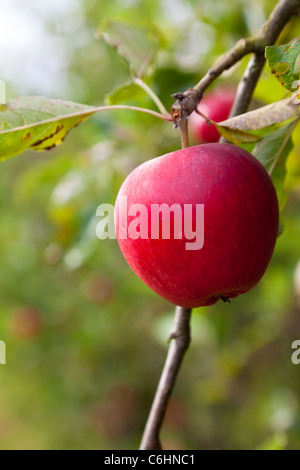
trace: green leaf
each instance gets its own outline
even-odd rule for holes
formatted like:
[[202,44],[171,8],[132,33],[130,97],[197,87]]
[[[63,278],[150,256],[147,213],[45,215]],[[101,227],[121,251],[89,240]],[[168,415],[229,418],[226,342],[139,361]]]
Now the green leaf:
[[2,122],[0,133],[0,159],[4,160],[19,154],[30,148],[37,151],[48,150],[63,142],[68,132],[97,111],[97,108],[79,104],[57,100],[51,100],[40,97],[23,97],[15,100],[1,107],[1,112],[11,111],[22,119],[23,125],[16,127],[10,122]]
[[293,148],[292,133],[299,121],[299,118],[286,125],[264,137],[257,145],[252,153],[264,166],[268,172],[270,174],[277,192],[280,208],[282,210],[286,201],[286,196],[284,190],[284,186],[286,175],[286,163],[289,155]]
[[300,76],[300,38],[297,38],[289,43],[281,46],[270,46],[266,47],[266,58],[271,71],[285,88],[292,92],[297,90],[299,84],[295,83],[299,80]]
[[109,105],[113,105],[124,102],[132,100],[136,98],[141,95],[141,89],[132,81],[130,81],[115,88],[113,91],[106,95],[105,100],[105,102]]
[[155,55],[162,43],[162,38],[161,34],[156,27],[148,24],[142,26],[121,21],[115,21],[107,20],[102,22],[97,31],[97,36],[102,38],[108,45],[112,46],[125,61],[127,64],[132,75],[140,78],[146,74],[153,61]]
[[288,98],[271,104],[227,120],[219,124],[233,129],[246,131],[263,129],[288,120],[292,118],[300,116],[300,105],[294,103],[292,98]]

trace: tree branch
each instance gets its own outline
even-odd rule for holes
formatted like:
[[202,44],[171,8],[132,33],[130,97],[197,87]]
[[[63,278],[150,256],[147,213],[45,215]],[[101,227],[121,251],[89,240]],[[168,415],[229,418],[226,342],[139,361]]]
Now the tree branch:
[[254,55],[250,60],[244,75],[238,87],[236,99],[231,112],[231,117],[239,115],[247,112],[251,101],[254,90],[262,72],[265,62],[265,58],[264,51],[266,47],[275,43],[283,29],[293,16],[299,12],[300,6],[300,0],[281,0],[276,6],[269,18],[263,27],[259,35],[264,46],[262,51],[256,50]]
[[258,81],[261,75],[265,62],[264,52],[261,54],[255,54],[250,60],[247,67],[243,77],[238,86],[234,104],[231,111],[230,117],[234,117],[247,112],[255,89]]
[[198,83],[194,88],[201,94],[225,71],[229,69],[242,59],[246,55],[250,53],[255,51],[263,53],[264,49],[264,42],[259,38],[248,38],[239,40],[236,45],[219,60],[206,74]]
[[190,340],[190,325],[191,309],[177,307],[176,310],[173,331],[170,336],[171,342],[165,364],[151,409],[140,446],[140,450],[157,450],[161,449],[159,438],[159,434],[165,414],[168,402],[174,387],[177,376],[185,353],[189,346]]
[[[299,13],[300,7],[300,0],[280,0],[274,9],[258,36],[253,38],[242,39],[214,65],[198,83],[194,88],[188,90],[184,93],[175,94],[173,97],[178,100],[173,104],[171,114],[176,124],[177,119],[186,118],[196,109],[201,99],[203,93],[224,71],[229,69],[244,57],[250,53],[255,53],[250,61],[243,78],[238,88],[236,99],[232,112],[233,117],[247,111],[255,88],[265,63],[264,51],[266,46],[274,44],[285,26],[293,16]],[[190,106],[185,105],[188,100],[190,101]],[[198,98],[194,93],[198,92]],[[192,94],[193,103],[190,99]]]

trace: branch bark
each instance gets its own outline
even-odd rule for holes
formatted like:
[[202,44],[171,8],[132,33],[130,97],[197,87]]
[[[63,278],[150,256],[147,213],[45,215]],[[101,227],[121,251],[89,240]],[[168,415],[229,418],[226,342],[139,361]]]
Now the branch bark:
[[[242,39],[214,65],[194,87],[186,92],[173,95],[176,99],[179,94],[180,98],[173,105],[171,114],[175,122],[182,117],[186,118],[188,111],[190,115],[197,107],[205,90],[225,71],[229,69],[247,55],[254,52],[254,56],[251,59],[238,88],[236,100],[232,112],[232,117],[241,114],[247,111],[255,88],[264,66],[265,62],[264,52],[266,46],[273,45],[286,25],[294,15],[298,14],[300,10],[300,0],[280,0],[276,6],[257,37],[252,38]],[[195,104],[194,108],[186,106],[185,101],[189,100],[192,92]],[[198,99],[195,101],[195,90],[198,94]],[[182,116],[180,112],[180,107],[182,110]]]
[[177,307],[176,310],[173,331],[170,336],[171,343],[169,349],[167,357],[152,406],[145,429],[140,447],[140,450],[157,450],[161,449],[159,434],[165,414],[168,402],[174,387],[175,383],[184,355],[188,348],[190,343],[190,325],[191,309]]
[[259,38],[252,38],[242,39],[238,41],[236,45],[221,58],[207,73],[198,83],[194,88],[201,94],[225,71],[229,69],[242,59],[246,55],[252,52],[263,53],[264,51],[264,42]]
[[231,112],[231,117],[233,117],[247,112],[252,98],[252,96],[265,64],[265,58],[264,51],[266,47],[275,43],[286,25],[294,15],[298,13],[300,9],[300,0],[281,0],[274,9],[271,15],[263,27],[259,35],[260,40],[264,46],[262,51],[257,50],[250,60],[244,75],[238,87],[236,98],[234,105]]

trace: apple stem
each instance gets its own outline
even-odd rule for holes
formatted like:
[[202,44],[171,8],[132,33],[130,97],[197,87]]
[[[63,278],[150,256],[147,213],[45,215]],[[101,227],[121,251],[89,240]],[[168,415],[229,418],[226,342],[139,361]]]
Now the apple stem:
[[159,433],[162,425],[169,400],[175,385],[176,380],[184,355],[188,348],[191,340],[190,331],[190,320],[192,310],[188,308],[178,307],[176,309],[173,329],[169,339],[171,341],[166,360],[155,396],[147,422],[139,450],[158,450],[162,449],[159,438]]
[[181,137],[181,141],[182,149],[185,149],[189,147],[189,142],[188,123],[188,119],[180,119],[177,123],[178,126],[180,131]]

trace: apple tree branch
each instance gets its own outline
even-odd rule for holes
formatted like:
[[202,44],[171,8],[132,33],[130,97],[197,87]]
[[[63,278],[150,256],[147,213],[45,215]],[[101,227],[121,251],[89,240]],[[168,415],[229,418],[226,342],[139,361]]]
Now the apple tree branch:
[[140,450],[160,450],[161,446],[159,438],[159,434],[164,418],[167,406],[174,387],[177,376],[185,353],[189,347],[190,339],[190,325],[191,309],[177,307],[176,309],[173,330],[170,336],[171,343],[169,348],[167,357],[151,409],[140,446]]
[[235,102],[232,111],[232,117],[241,114],[247,111],[255,88],[264,66],[265,62],[264,52],[266,47],[274,44],[282,31],[291,18],[300,13],[300,0],[280,0],[257,36],[253,38],[242,39],[215,64],[193,88],[187,90],[183,93],[177,93],[172,96],[177,100],[172,107],[171,114],[176,124],[182,119],[187,119],[190,114],[196,109],[205,91],[216,79],[242,59],[246,55],[253,53],[245,73],[239,85]]

